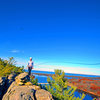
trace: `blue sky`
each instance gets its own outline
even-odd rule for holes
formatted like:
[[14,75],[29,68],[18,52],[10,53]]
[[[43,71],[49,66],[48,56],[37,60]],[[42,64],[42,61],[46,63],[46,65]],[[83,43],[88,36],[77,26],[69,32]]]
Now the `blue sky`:
[[34,61],[38,64],[38,63],[42,63],[44,65],[55,65],[54,68],[60,68],[56,66],[62,66],[67,67],[65,66],[88,68],[94,68],[93,73],[95,73],[99,74],[100,68],[100,5],[99,7],[100,1],[98,0],[8,0],[1,0],[0,3],[0,57],[5,58],[13,56],[16,60],[17,58],[18,63],[26,65],[27,62],[30,56],[32,56]]

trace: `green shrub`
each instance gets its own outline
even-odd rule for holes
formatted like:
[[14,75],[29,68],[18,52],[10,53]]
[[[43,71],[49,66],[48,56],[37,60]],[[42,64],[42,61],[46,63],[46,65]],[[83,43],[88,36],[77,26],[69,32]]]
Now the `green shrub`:
[[40,86],[41,89],[42,87],[42,85],[40,84],[38,84],[38,79],[37,78],[35,79],[36,78],[32,75],[31,77],[30,75],[30,80],[34,86],[35,85]]
[[30,78],[31,82],[35,85],[38,85],[38,79],[34,79],[32,75]]
[[55,99],[56,100],[83,100],[85,96],[85,94],[80,95],[80,97],[76,98],[74,95],[74,93],[76,89],[77,88],[73,86],[71,87],[68,86],[68,82],[67,79],[64,78],[65,74],[62,70],[55,70],[55,74],[51,77],[53,78],[51,80],[48,76],[47,80],[49,84],[50,85],[47,85],[45,86],[48,91],[52,94]]
[[20,67],[17,67],[15,64],[16,61],[15,61],[13,57],[10,57],[9,60],[4,60],[0,58],[0,77],[4,76],[8,76],[9,74],[14,73],[18,74],[24,72],[24,69]]

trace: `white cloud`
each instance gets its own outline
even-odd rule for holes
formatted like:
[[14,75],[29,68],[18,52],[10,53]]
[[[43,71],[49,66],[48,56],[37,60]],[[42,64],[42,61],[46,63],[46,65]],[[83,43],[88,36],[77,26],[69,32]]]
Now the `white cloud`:
[[13,50],[9,52],[15,53],[19,53],[21,51],[17,50]]
[[24,51],[17,50],[15,49],[16,50],[12,50],[9,52],[14,53],[24,53]]

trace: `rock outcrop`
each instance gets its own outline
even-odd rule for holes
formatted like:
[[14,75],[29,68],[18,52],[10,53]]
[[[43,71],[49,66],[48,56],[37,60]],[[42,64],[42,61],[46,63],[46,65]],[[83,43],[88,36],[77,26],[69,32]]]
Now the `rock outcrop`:
[[13,73],[14,74],[10,74],[7,79],[6,86],[6,88],[7,90],[12,83],[13,82],[15,81],[15,78],[17,75]]
[[52,95],[47,91],[42,89],[38,86],[34,85],[30,82],[30,79],[27,73],[21,73],[23,74],[19,74],[15,79],[15,80],[10,86],[7,91],[5,95],[4,95],[2,100],[53,100]]
[[2,97],[5,89],[6,79],[6,77],[0,77],[0,100],[1,100]]
[[53,100],[52,97],[52,96],[49,92],[44,90],[45,89],[41,89],[37,91],[36,90],[35,96],[37,100]]

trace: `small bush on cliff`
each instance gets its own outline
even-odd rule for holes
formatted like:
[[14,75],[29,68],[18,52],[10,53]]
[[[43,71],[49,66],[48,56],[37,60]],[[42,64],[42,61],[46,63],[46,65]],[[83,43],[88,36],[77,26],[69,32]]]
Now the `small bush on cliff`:
[[35,85],[38,85],[38,79],[33,79],[36,77],[32,76],[30,78],[31,82]]
[[15,64],[16,62],[13,57],[10,57],[9,60],[4,60],[0,58],[0,77],[4,76],[8,76],[9,74],[14,73],[18,74],[23,72],[24,70],[25,69],[21,67],[17,67]]
[[46,89],[52,94],[55,99],[56,100],[83,100],[85,96],[84,94],[80,95],[80,97],[76,98],[74,95],[74,93],[76,89],[77,88],[73,86],[71,87],[68,86],[68,82],[67,79],[64,78],[65,74],[62,70],[55,70],[55,74],[51,77],[53,78],[51,80],[48,76],[47,80],[49,84],[50,85],[46,85]]
[[41,89],[42,87],[42,85],[40,84],[38,84],[38,79],[36,78],[35,80],[35,76],[32,75],[30,78],[30,80],[34,86],[35,85],[40,86]]

